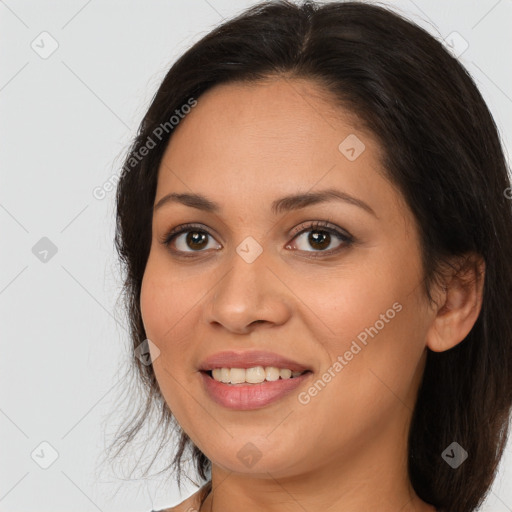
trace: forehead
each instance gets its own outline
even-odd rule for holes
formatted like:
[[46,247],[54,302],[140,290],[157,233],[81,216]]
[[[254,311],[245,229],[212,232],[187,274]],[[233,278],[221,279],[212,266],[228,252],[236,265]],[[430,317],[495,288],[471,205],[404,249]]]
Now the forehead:
[[[316,84],[303,80],[279,78],[252,83],[233,83],[216,86],[199,97],[197,104],[174,130],[160,165],[156,199],[171,191],[203,193],[221,202],[232,202],[236,198],[242,198],[246,206],[252,197],[261,202],[263,196],[272,198],[300,191],[341,185],[348,194],[363,195],[378,203],[386,193],[393,194],[390,184],[382,175],[380,146],[373,134],[363,129],[355,116],[339,107],[328,93]],[[347,144],[352,145],[359,154],[355,159],[346,157]]]
[[202,157],[207,149],[209,158],[229,161],[230,155],[240,156],[242,152],[248,165],[249,157],[258,161],[267,160],[274,162],[276,158],[287,162],[302,161],[306,155],[310,161],[314,156],[316,164],[325,159],[331,161],[339,156],[338,144],[346,137],[355,132],[368,143],[373,142],[373,135],[362,131],[355,116],[337,106],[333,97],[318,85],[304,80],[280,78],[270,78],[260,82],[222,84],[209,90],[198,99],[198,103],[176,128],[170,141],[167,153],[175,153],[171,158],[190,161],[196,156]]

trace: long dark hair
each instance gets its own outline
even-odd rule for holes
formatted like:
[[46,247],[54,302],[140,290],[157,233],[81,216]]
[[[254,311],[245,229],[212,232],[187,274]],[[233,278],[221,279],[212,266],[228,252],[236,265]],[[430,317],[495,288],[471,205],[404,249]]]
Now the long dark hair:
[[[447,352],[429,352],[413,415],[408,442],[409,477],[418,496],[443,511],[466,512],[475,510],[484,499],[494,479],[507,440],[512,399],[512,231],[511,201],[506,198],[510,185],[497,127],[476,85],[464,67],[439,42],[420,27],[385,7],[360,2],[295,4],[284,0],[260,3],[214,29],[183,54],[170,68],[140,125],[121,172],[117,190],[117,228],[115,241],[124,272],[124,304],[129,317],[133,369],[146,399],[143,407],[132,417],[111,448],[118,447],[117,456],[141,429],[150,411],[157,410],[163,430],[175,425],[180,435],[178,449],[168,469],[174,467],[180,477],[182,457],[189,448],[199,476],[206,481],[211,463],[175,422],[161,394],[151,365],[143,364],[134,351],[146,337],[139,304],[141,284],[151,244],[152,211],[160,162],[173,128],[170,118],[215,85],[238,81],[255,81],[271,76],[309,79],[336,97],[339,106],[355,114],[362,124],[377,137],[383,150],[386,177],[398,187],[417,222],[422,245],[425,292],[431,301],[430,289],[445,258],[474,252],[483,257],[486,265],[482,310],[467,338]],[[455,441],[470,454],[467,460],[455,470],[442,459],[442,452]],[[141,158],[141,148],[152,146]]]

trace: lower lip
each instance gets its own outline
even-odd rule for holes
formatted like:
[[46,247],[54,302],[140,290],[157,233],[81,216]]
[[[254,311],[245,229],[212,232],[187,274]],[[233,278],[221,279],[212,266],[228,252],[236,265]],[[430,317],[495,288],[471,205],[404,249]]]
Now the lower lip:
[[312,375],[311,371],[297,377],[286,379],[281,379],[274,381],[267,381],[257,384],[235,385],[226,384],[215,380],[205,372],[200,372],[204,383],[207,394],[217,403],[227,408],[239,410],[249,410],[261,408],[282,398],[303,384]]

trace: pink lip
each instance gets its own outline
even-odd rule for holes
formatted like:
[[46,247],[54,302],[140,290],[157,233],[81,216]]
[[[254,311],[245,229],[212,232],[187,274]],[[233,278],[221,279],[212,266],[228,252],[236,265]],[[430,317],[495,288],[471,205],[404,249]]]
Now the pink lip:
[[267,381],[257,384],[243,384],[231,385],[216,381],[205,371],[200,372],[207,393],[214,402],[227,408],[239,410],[251,410],[261,408],[285,396],[302,384],[313,374],[309,372],[297,377],[286,379],[281,379],[274,381]]
[[272,366],[289,369],[294,372],[299,371],[311,370],[311,368],[295,361],[284,357],[277,354],[265,351],[249,351],[241,352],[229,351],[219,352],[208,357],[200,364],[199,369],[202,371],[209,371],[215,368],[243,368],[245,369],[257,366]]

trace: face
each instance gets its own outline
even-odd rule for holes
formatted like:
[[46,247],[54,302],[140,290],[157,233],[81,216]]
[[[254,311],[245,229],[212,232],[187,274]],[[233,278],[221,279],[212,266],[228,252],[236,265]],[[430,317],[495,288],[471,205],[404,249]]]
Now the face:
[[[143,280],[140,305],[158,384],[170,409],[186,433],[216,467],[239,473],[270,473],[274,476],[290,476],[353,460],[353,454],[368,452],[374,462],[405,447],[407,428],[425,361],[425,335],[432,320],[423,291],[419,239],[414,220],[396,188],[384,177],[378,141],[311,81],[274,79],[259,83],[222,85],[207,91],[174,131],[159,169],[155,206],[168,194],[199,194],[209,201],[166,199],[154,210],[151,249]],[[203,370],[222,368],[259,368],[244,373],[247,379],[269,379],[259,383],[220,383]],[[243,379],[243,373],[217,370],[217,379]],[[300,194],[318,194],[315,199],[276,201]],[[222,352],[230,352],[231,359],[215,357]],[[288,379],[287,369],[294,369],[295,377]],[[338,194],[323,195],[328,188]]]

